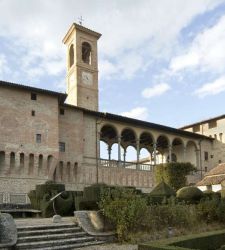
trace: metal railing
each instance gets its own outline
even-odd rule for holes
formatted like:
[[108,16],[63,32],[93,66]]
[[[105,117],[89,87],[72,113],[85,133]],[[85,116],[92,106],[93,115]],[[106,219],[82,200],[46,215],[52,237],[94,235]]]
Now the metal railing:
[[99,166],[106,167],[121,167],[127,169],[141,170],[146,171],[153,171],[154,165],[149,164],[145,164],[134,162],[128,162],[112,160],[104,159],[99,159]]

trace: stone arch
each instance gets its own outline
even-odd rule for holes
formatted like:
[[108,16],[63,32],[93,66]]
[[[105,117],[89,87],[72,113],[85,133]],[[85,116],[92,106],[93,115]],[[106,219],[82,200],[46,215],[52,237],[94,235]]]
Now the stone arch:
[[152,151],[154,142],[155,142],[154,138],[152,134],[148,132],[142,132],[139,138],[140,146],[140,148],[146,148],[149,152]]
[[16,153],[12,152],[10,154],[10,170],[16,169],[15,168],[15,154]]
[[125,161],[130,162],[136,162],[137,160],[137,151],[135,146],[134,145],[130,145],[126,147],[126,156]]
[[25,163],[25,155],[22,151],[20,154],[20,171],[24,169]]
[[74,164],[73,171],[73,175],[72,178],[73,176],[72,180],[73,179],[72,181],[76,182],[77,181],[78,169],[78,163],[76,162]]
[[156,153],[155,157],[153,154],[153,157],[155,161],[155,163],[158,158],[158,163],[165,163],[167,161],[167,157],[169,154],[170,141],[167,135],[162,134],[158,136],[156,142]]
[[185,157],[184,155],[185,145],[184,141],[180,138],[179,137],[175,137],[172,141],[172,152],[171,159],[172,157],[171,161],[174,162],[183,162],[185,161],[184,157]]
[[91,51],[92,53],[91,45],[87,42],[83,42],[82,45],[82,60],[84,63],[91,64]]
[[29,162],[28,175],[32,175],[33,174],[34,166],[34,154],[30,153],[32,154],[29,154]]
[[131,145],[135,147],[136,147],[137,136],[136,132],[132,129],[128,127],[124,128],[123,127],[123,131],[122,129],[120,136],[121,134],[121,144],[125,149],[129,146]]
[[[46,168],[47,172],[47,176],[49,174],[51,167],[51,166],[53,162],[53,156],[52,155],[48,155],[47,160],[47,170]],[[54,172],[54,177],[55,175],[55,170]]]
[[0,151],[0,171],[1,173],[4,168],[5,166],[5,152],[4,151]]
[[110,145],[111,143],[111,145],[116,142],[118,141],[118,132],[115,126],[114,126],[110,124],[106,124],[102,126],[100,132],[100,140],[105,142],[106,143]]
[[66,177],[68,182],[72,181],[71,180],[71,173],[70,175],[71,171],[71,162],[69,162],[71,161],[67,162],[66,173]]
[[58,180],[62,182],[64,178],[63,174],[64,162],[62,161],[59,162],[59,167]]
[[43,168],[43,156],[41,153],[38,158],[38,174],[39,176],[42,172]]
[[100,159],[109,159],[110,161],[111,155],[109,151],[110,150],[109,147],[108,143],[104,142],[106,141],[100,140]]
[[69,67],[72,67],[74,63],[74,46],[72,43],[69,49]]

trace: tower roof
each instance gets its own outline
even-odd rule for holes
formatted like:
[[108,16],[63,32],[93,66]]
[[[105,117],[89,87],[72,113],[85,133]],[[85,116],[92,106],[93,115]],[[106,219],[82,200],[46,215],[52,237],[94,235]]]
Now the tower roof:
[[67,40],[70,35],[75,29],[78,30],[82,31],[83,32],[88,33],[93,36],[95,36],[98,40],[101,36],[101,34],[85,27],[76,23],[73,23],[71,26],[63,39],[63,43],[65,44]]

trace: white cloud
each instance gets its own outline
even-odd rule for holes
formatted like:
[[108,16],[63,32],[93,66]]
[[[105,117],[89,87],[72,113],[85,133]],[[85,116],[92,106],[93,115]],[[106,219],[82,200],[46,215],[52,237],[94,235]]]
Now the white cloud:
[[133,118],[142,120],[146,120],[147,119],[149,114],[148,113],[148,109],[144,107],[137,107],[127,112],[122,112],[120,115]]
[[156,96],[160,96],[165,93],[169,90],[170,90],[170,86],[166,83],[161,83],[156,85],[155,85],[152,87],[147,88],[142,91],[142,96],[145,98],[151,98]]
[[219,78],[212,82],[204,84],[203,86],[195,91],[194,94],[201,98],[202,98],[209,95],[215,95],[225,91],[225,76],[223,76]]
[[170,69],[175,72],[190,68],[197,69],[204,71],[208,71],[211,70],[216,73],[222,73],[225,69],[225,51],[224,47],[225,43],[225,15],[219,19],[219,21],[212,27],[208,28],[204,30],[196,36],[191,45],[189,49],[184,53],[172,59],[170,65]]
[[99,57],[103,62],[99,67],[102,78],[112,77],[114,76],[118,77],[131,78],[146,65],[149,61],[159,56],[164,57],[167,52],[172,48],[181,30],[188,25],[195,16],[213,8],[221,2],[221,0],[172,0],[168,1],[162,0],[144,0],[140,1],[132,0],[123,0],[107,1],[99,0],[91,1],[85,0],[81,1],[75,0],[57,0],[53,2],[49,0],[22,0],[18,1],[8,0],[0,0],[0,13],[1,17],[0,28],[0,36],[5,37],[13,42],[9,45],[17,56],[21,71],[25,74],[34,71],[33,67],[40,68],[36,70],[36,78],[39,71],[39,77],[46,74],[55,75],[61,74],[63,70],[61,66],[54,67],[58,62],[65,61],[65,50],[61,44],[61,40],[70,25],[82,14],[85,20],[83,25],[102,33],[103,35],[99,42]]
[[9,73],[10,71],[7,60],[6,61],[6,56],[4,54],[0,54],[0,77],[4,78],[3,77],[5,73]]

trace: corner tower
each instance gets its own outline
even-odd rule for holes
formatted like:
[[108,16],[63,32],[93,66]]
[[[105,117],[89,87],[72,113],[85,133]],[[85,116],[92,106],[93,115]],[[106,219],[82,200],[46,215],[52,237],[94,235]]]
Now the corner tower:
[[67,47],[67,74],[66,78],[67,84],[67,92],[68,96],[66,102],[69,104],[77,106],[96,111],[98,111],[98,69],[97,40],[100,38],[101,34],[95,32],[75,23],[73,23],[63,40],[63,42]]

